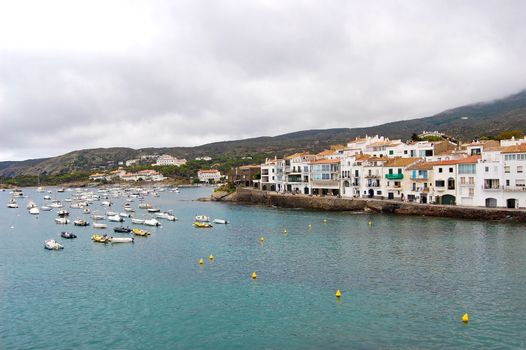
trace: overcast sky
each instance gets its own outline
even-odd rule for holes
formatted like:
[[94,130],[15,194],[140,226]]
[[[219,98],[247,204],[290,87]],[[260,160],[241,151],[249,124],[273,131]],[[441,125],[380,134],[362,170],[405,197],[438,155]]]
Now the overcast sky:
[[452,0],[374,1],[290,1],[277,0],[249,1],[147,0],[143,1],[77,0],[0,0],[0,160],[17,160],[58,155],[77,149],[120,146],[132,147],[191,146],[210,142],[284,133],[315,128],[355,127],[372,126],[385,122],[429,116],[455,106],[502,97],[526,89],[526,26],[524,20],[526,0],[456,1]]

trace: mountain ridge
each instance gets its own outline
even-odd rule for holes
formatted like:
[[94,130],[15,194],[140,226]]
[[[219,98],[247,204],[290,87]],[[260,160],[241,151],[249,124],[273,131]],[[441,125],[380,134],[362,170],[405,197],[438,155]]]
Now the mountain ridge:
[[481,137],[495,135],[506,130],[517,130],[526,131],[526,89],[508,97],[448,109],[432,116],[391,122],[371,127],[319,129],[301,130],[275,136],[266,136],[237,140],[221,141],[190,147],[151,147],[136,149],[125,147],[97,148],[72,151],[60,156],[20,161],[0,161],[0,177],[10,177],[18,175],[56,174],[79,171],[90,171],[95,168],[114,165],[118,162],[136,158],[148,154],[169,154],[182,158],[192,159],[199,156],[210,156],[214,158],[220,156],[240,157],[252,154],[282,155],[299,151],[317,152],[336,144],[346,143],[353,138],[366,135],[381,135],[394,139],[409,139],[413,133],[419,133],[424,130],[445,132],[452,137],[466,141]]

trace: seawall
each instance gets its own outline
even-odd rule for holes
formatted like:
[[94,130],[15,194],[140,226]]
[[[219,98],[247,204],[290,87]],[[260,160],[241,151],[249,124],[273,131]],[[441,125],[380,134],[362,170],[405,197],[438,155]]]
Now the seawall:
[[488,208],[423,204],[384,200],[368,199],[359,198],[355,199],[340,198],[334,197],[322,197],[303,195],[282,194],[278,193],[246,188],[238,188],[235,193],[217,200],[246,203],[250,203],[287,208],[299,208],[315,210],[332,211],[365,211],[369,210],[379,213],[388,213],[392,214],[458,218],[463,219],[481,220],[485,221],[492,220],[500,220],[520,222],[526,223],[526,210],[499,208]]

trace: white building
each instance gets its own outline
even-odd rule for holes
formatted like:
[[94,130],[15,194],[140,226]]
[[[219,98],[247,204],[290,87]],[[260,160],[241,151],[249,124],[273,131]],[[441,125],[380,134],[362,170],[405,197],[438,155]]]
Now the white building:
[[212,169],[210,170],[199,170],[197,174],[198,176],[199,181],[204,182],[210,182],[211,179],[214,182],[219,182],[221,179],[221,175],[218,169]]
[[180,166],[186,164],[186,159],[179,159],[166,154],[158,157],[156,163],[152,165],[159,166],[164,166],[169,165]]

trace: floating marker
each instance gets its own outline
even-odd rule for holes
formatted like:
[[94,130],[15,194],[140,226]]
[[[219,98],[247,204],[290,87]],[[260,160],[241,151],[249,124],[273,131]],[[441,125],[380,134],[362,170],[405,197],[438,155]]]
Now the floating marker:
[[202,257],[199,261],[199,264],[202,265],[203,265],[203,262],[204,264]]
[[287,234],[287,230],[285,228],[283,232],[285,234]]
[[212,255],[211,254],[209,258],[211,262],[212,261],[214,260],[214,256]]
[[327,219],[324,219],[323,222],[326,223],[327,223]]
[[312,228],[312,225],[310,224],[308,225],[309,229]]
[[253,272],[251,276],[253,278],[251,279],[256,279],[257,277],[257,276],[256,272]]
[[335,294],[336,297],[339,298],[341,297],[341,291],[338,289]]
[[264,242],[265,240],[265,239],[262,235],[259,239],[260,242]]
[[372,226],[372,221],[369,221],[368,224],[370,226]]
[[469,317],[468,313],[466,313],[462,316],[462,320],[464,323],[468,323],[469,321]]

